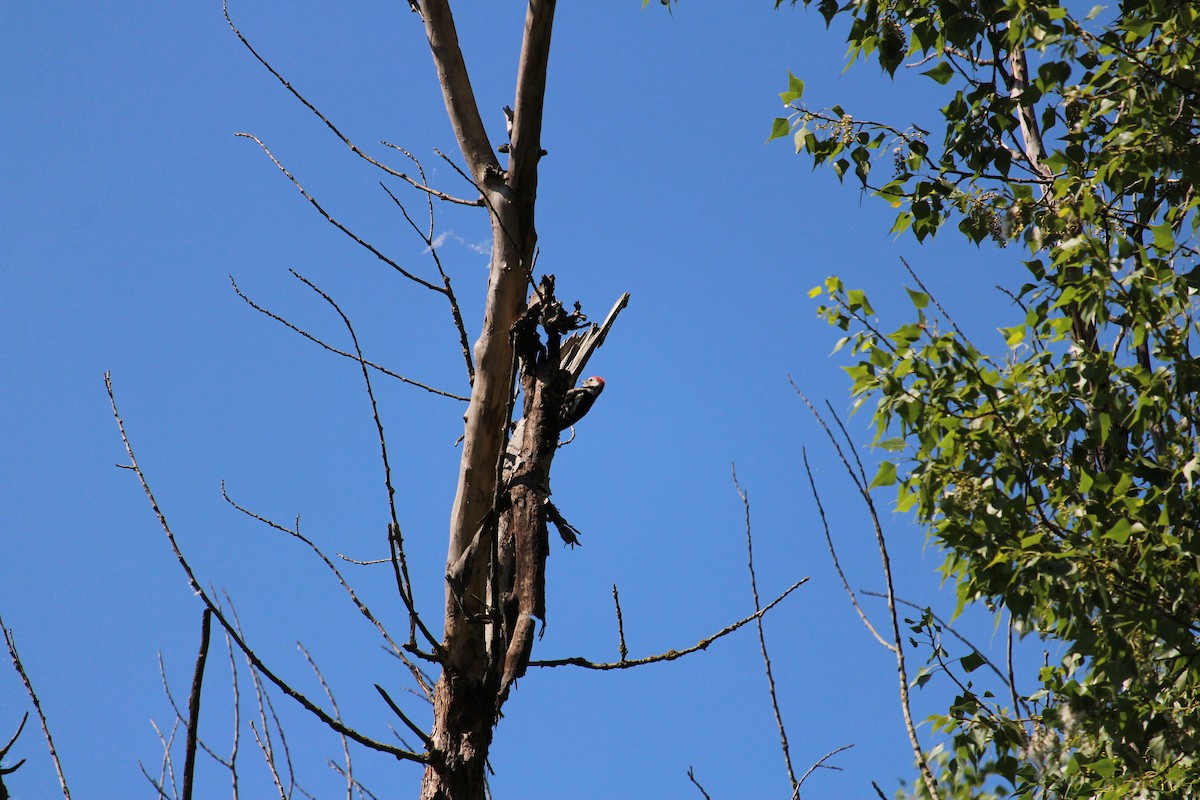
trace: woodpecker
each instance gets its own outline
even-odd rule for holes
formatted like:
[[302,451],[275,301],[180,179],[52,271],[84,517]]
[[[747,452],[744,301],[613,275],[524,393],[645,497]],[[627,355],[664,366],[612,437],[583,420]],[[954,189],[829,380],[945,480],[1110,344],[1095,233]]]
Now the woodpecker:
[[567,392],[560,414],[560,430],[565,430],[572,426],[585,416],[593,405],[605,386],[604,378],[594,376],[587,379],[577,387],[573,388]]

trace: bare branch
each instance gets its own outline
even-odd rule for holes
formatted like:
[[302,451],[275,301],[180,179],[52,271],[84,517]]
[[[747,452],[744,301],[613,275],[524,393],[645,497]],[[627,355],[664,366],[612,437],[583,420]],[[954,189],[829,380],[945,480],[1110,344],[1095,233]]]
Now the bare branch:
[[[385,435],[373,390],[368,369],[362,362],[362,353],[356,334],[348,317],[329,295],[294,270],[290,270],[292,274],[316,292],[331,305],[342,319],[351,337],[364,380],[367,394],[370,402],[381,454],[390,518],[390,529],[397,532],[397,540],[400,529],[395,502],[395,490],[391,478],[391,470]],[[436,648],[439,644],[422,621],[416,609],[404,551],[401,540],[396,543],[395,552],[398,559],[403,580],[400,589],[401,596],[409,613],[411,623],[421,630],[430,644]]]
[[279,161],[261,140],[255,135],[245,132],[236,132],[234,137],[247,138],[256,142],[272,162],[279,169],[318,212],[323,218],[358,244],[408,279],[432,291],[444,293],[444,288],[431,283],[409,272],[359,236],[329,214],[312,195],[308,193],[291,173]]
[[199,723],[199,716],[204,670],[208,652],[211,629],[211,609],[205,607],[202,612],[201,643],[194,669],[192,687],[188,706],[189,714],[186,731],[184,770],[182,788],[182,800],[192,800],[194,780],[195,760]]
[[820,768],[840,771],[843,768],[828,766],[823,763],[836,754],[854,747],[854,744],[848,744],[836,748],[823,756],[809,768],[799,780],[793,791],[793,800],[799,800],[800,796],[800,789],[807,778]]
[[712,643],[745,625],[763,616],[794,591],[809,580],[807,576],[796,582],[770,603],[754,613],[726,627],[692,646],[682,650],[671,650],[658,654],[638,659],[624,660],[617,662],[592,662],[580,657],[574,657],[563,659],[536,661],[530,661],[528,666],[545,667],[573,666],[602,671],[631,668],[661,662],[674,660],[708,648]]
[[1014,710],[1019,707],[1024,708],[1027,716],[1033,716],[1018,695],[1016,686],[1014,670],[1014,655],[1013,651],[1015,622],[1010,609],[1008,622],[1006,629],[1006,653],[1007,681]]
[[525,28],[519,62],[510,141],[510,166],[507,183],[515,192],[532,196],[536,189],[538,164],[542,155],[541,137],[547,70],[555,5],[554,0],[541,0],[528,3]]
[[57,774],[61,792],[65,800],[70,800],[70,793],[60,761],[39,698],[21,661],[17,650],[12,630],[4,626],[2,617],[0,617],[0,628],[11,660],[30,698],[40,722],[43,734]]
[[426,32],[449,118],[462,152],[475,179],[474,183],[482,188],[489,171],[499,172],[499,165],[479,113],[468,72],[459,44],[453,18],[447,0],[421,0],[420,11],[425,23]]
[[[334,712],[334,716],[339,722],[342,718],[335,697],[318,666],[307,649],[298,641],[297,646],[310,666],[326,695]],[[347,737],[343,734],[339,734],[346,766],[344,775],[347,779],[347,799],[351,798],[354,782],[351,756]]]
[[335,554],[342,560],[348,563],[360,566],[371,566],[391,563],[391,559],[387,558],[364,560],[353,559],[335,550]]
[[294,700],[333,730],[343,733],[363,746],[393,755],[398,759],[427,763],[429,759],[428,755],[407,751],[370,738],[340,723],[269,669],[249,646],[235,627],[204,590],[180,548],[175,536],[157,502],[145,476],[138,464],[116,404],[110,373],[105,373],[104,378],[112,409],[130,464],[124,467],[134,472],[168,541],[173,554],[184,571],[191,589],[213,613],[256,671],[262,674],[286,695]]
[[[944,630],[970,649],[1001,681],[1010,690],[1014,708],[1021,708],[1028,717],[1034,716],[1027,704],[1016,694],[1015,681],[1013,675],[1011,659],[1011,629],[1010,634],[1007,670],[1007,676],[985,653],[962,634],[950,623],[927,606],[923,606],[908,600],[897,597],[894,602],[928,614]],[[863,589],[862,594],[887,600],[887,594],[871,591]]]
[[373,362],[363,359],[361,360],[355,355],[332,346],[308,332],[300,328],[284,318],[257,304],[241,291],[231,274],[230,280],[236,294],[254,309],[276,321],[329,351],[349,359],[357,361],[364,365],[405,383],[425,390],[434,394],[465,402],[469,398],[432,387],[421,382],[407,378]]
[[359,780],[355,778],[333,761],[328,761],[329,766],[336,772],[345,777],[353,788],[359,792],[359,798],[368,797],[372,800],[378,800],[378,797],[363,784]]
[[627,660],[628,653],[623,626],[623,617],[620,605],[617,586],[614,582],[613,589],[613,594],[619,639],[619,655],[622,662]]
[[943,317],[952,327],[964,342],[970,341],[966,335],[958,326],[955,320],[941,304],[939,300],[925,284],[916,272],[902,255],[900,260],[905,269],[917,284],[923,293],[927,296]]
[[689,779],[696,787],[700,792],[703,797],[707,800],[711,800],[710,796],[704,788],[695,777],[693,768],[689,766],[687,774]]
[[289,528],[245,508],[231,498],[222,482],[221,490],[223,498],[235,509],[247,516],[274,529],[297,539],[307,546],[333,573],[336,579],[360,613],[373,625],[391,648],[391,652],[403,661],[413,673],[422,689],[428,694],[430,690],[416,667],[404,654],[402,647],[394,641],[384,626],[366,604],[361,601],[354,590],[335,565],[314,542],[300,532],[298,518],[295,528]]
[[882,637],[873,625],[858,602],[855,592],[850,586],[840,563],[831,535],[827,517],[808,462],[806,448],[802,448],[802,458],[822,523],[828,549],[832,557],[835,568],[842,582],[844,589],[860,619],[879,643],[890,651],[894,646]]
[[[250,727],[282,799],[289,800],[294,792],[298,791],[311,800],[316,799],[298,784],[285,732],[269,695],[266,691],[259,676],[259,671],[252,668],[251,678],[255,693],[262,733],[251,720]],[[276,755],[270,732],[272,723],[277,732],[287,774],[287,786],[285,791],[278,767]],[[231,613],[238,635],[244,637],[236,611],[231,604]]]
[[224,15],[229,26],[239,40],[259,62],[280,82],[282,86],[323,122],[335,136],[347,146],[352,152],[379,169],[390,175],[405,181],[415,188],[431,196],[454,203],[478,207],[483,205],[481,199],[467,200],[451,196],[425,185],[423,175],[420,183],[405,174],[399,172],[369,156],[343,134],[329,119],[301,94],[267,61],[255,49],[232,21],[228,9],[227,0],[223,4]]
[[383,688],[377,682],[374,686],[385,702],[388,706],[414,734],[419,737],[427,749],[433,749],[433,743],[426,733],[407,716],[402,711]]
[[[816,418],[834,447],[843,465],[855,486],[870,515],[882,566],[886,590],[886,597],[892,630],[891,645],[883,644],[894,653],[897,663],[900,704],[911,747],[930,796],[934,800],[940,800],[937,783],[920,744],[911,710],[906,664],[899,624],[890,559],[880,520],[865,479],[864,467],[855,450],[850,450],[858,470],[858,475],[825,421],[793,381],[792,386]],[[831,409],[831,413],[844,434],[849,438],[840,419]]]
[[[29,715],[27,711],[23,716],[16,731],[5,746],[0,749],[0,759],[5,758],[20,736],[27,721]],[[0,775],[13,773],[24,763],[26,759],[22,759],[22,761],[11,767],[0,770]]]
[[[165,793],[162,783],[154,779],[146,770],[144,765],[139,761],[138,765],[140,770],[143,775],[153,787],[157,793],[158,797],[164,800],[172,800],[171,796]],[[160,733],[160,740],[162,739]]]
[[[786,729],[779,707],[772,666],[765,641],[761,615],[755,621],[769,689],[769,693],[781,742],[781,748],[794,797],[798,792],[799,784],[796,778],[791,759]],[[749,577],[756,613],[761,608],[754,565],[753,547],[748,496],[739,484],[735,466],[731,465],[731,476],[744,508]]]
[[[380,185],[399,209],[412,228],[424,241],[442,279],[446,297],[450,305],[454,325],[459,335],[459,342],[468,373],[468,383],[474,383],[474,366],[470,348],[469,339],[462,316],[461,310],[454,292],[451,280],[444,270],[439,253],[434,241],[434,213],[432,201],[428,201],[429,219],[429,227],[427,232],[422,232],[411,218],[404,206],[394,194],[381,181]],[[419,170],[424,170],[414,158]],[[405,149],[401,151],[413,158]]]
[[[23,758],[11,767],[4,767],[0,764],[0,799],[7,800],[9,794],[4,782],[4,776],[13,774],[25,764],[27,759]],[[23,716],[15,733],[4,747],[0,749],[0,762],[5,758],[20,736],[29,717],[29,713],[27,711]]]
[[[163,656],[160,650],[158,654],[158,661],[160,677],[166,697],[173,710],[177,724],[182,723],[186,724],[187,720],[180,709],[170,688]],[[227,768],[231,768],[231,764],[219,756],[207,745],[203,739],[197,738],[197,745],[211,758]]]
[[231,681],[233,716],[231,749],[228,763],[217,759],[220,763],[227,764],[231,774],[232,794],[233,800],[239,800],[239,776],[237,770],[237,758],[240,746],[240,691],[234,645],[228,631],[224,632],[231,672]]

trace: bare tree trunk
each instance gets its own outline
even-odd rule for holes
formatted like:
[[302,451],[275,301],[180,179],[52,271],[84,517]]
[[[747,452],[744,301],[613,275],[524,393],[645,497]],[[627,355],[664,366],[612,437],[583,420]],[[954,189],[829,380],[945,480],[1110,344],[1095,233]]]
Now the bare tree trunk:
[[553,0],[529,1],[515,96],[508,171],[502,169],[480,119],[447,0],[422,0],[420,6],[448,112],[468,168],[490,211],[493,243],[483,327],[474,348],[476,371],[466,418],[458,487],[451,514],[447,562],[448,574],[444,632],[441,653],[443,671],[435,688],[431,759],[422,784],[422,800],[481,800],[485,793],[485,767],[492,734],[503,700],[501,686],[502,655],[495,643],[488,647],[498,625],[494,580],[500,471],[508,428],[514,382],[513,329],[525,309],[536,237],[534,218],[545,80],[554,8]]

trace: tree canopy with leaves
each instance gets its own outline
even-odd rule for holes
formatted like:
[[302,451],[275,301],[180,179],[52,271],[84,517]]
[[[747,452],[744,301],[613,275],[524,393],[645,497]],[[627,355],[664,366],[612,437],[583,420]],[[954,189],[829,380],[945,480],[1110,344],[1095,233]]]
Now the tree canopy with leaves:
[[[989,692],[961,677],[953,706],[933,721],[949,740],[919,758],[929,766],[918,795],[984,798],[1014,793],[1053,797],[1190,796],[1200,785],[1200,662],[1200,530],[1200,478],[1196,292],[1200,285],[1196,181],[1200,174],[1200,6],[1175,0],[1130,0],[1080,14],[1081,4],[1039,0],[852,0],[843,6],[824,0],[816,5],[828,22],[849,17],[849,62],[874,60],[892,77],[904,64],[947,88],[942,130],[928,131],[906,121],[867,120],[871,109],[811,108],[795,75],[781,96],[790,113],[775,120],[772,139],[791,135],[797,150],[898,209],[892,231],[927,240],[953,224],[974,243],[1025,250],[1019,274],[1002,276],[1012,307],[995,340],[973,342],[913,273],[911,320],[897,327],[880,323],[865,292],[832,276],[812,293],[823,298],[819,313],[846,334],[854,396],[872,415],[879,447],[888,452],[873,485],[898,487],[898,508],[912,512],[945,554],[943,573],[956,587],[960,607],[984,603],[1017,634],[1065,644],[1066,654],[1029,675],[1009,675],[1004,694]],[[946,666],[936,623],[927,616],[912,623],[933,645],[932,661]],[[973,652],[956,667],[967,673],[982,663]],[[963,263],[963,280],[989,280]]]

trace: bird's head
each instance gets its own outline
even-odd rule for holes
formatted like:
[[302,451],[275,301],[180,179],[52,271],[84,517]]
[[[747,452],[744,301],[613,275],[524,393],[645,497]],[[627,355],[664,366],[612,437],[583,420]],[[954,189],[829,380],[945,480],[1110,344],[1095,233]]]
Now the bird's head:
[[593,376],[588,378],[583,382],[582,386],[595,388],[600,391],[604,390],[605,383],[604,378],[597,376]]

